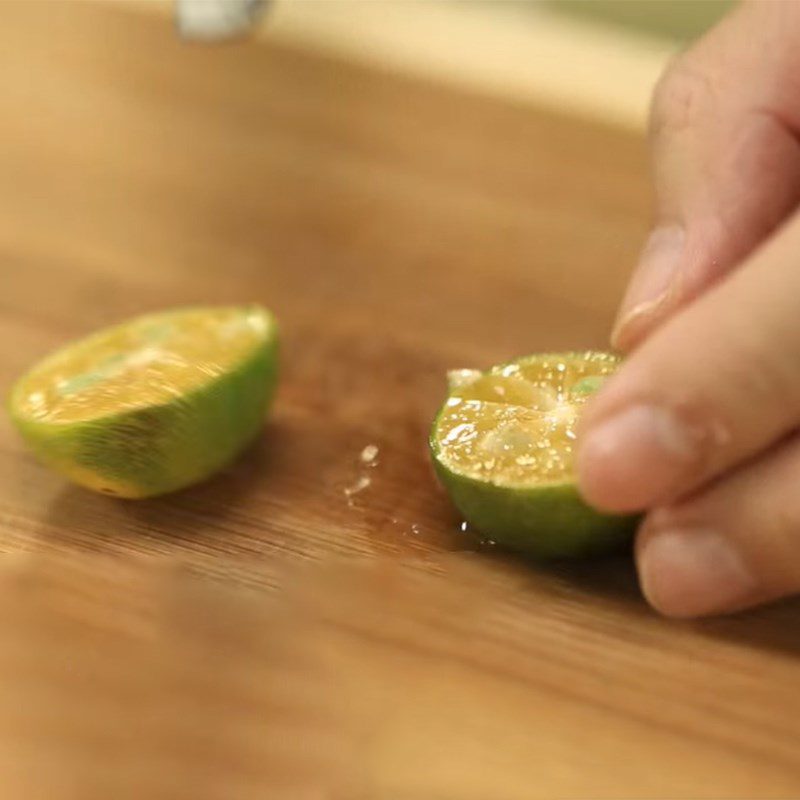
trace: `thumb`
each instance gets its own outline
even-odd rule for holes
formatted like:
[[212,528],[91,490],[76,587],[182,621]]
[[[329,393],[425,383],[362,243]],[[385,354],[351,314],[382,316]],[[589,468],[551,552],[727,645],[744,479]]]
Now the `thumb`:
[[632,349],[655,327],[731,269],[779,225],[800,200],[800,110],[796,90],[800,76],[800,3],[754,3],[742,5],[666,71],[656,90],[651,115],[651,140],[656,196],[656,221],[623,301],[612,337],[612,344],[623,352]]

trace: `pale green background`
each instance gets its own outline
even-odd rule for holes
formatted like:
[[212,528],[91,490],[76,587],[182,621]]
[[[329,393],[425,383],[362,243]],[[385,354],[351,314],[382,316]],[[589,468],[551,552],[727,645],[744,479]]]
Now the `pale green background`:
[[548,6],[564,14],[605,22],[641,33],[659,36],[685,42],[696,38],[728,11],[734,3],[730,0],[546,0]]

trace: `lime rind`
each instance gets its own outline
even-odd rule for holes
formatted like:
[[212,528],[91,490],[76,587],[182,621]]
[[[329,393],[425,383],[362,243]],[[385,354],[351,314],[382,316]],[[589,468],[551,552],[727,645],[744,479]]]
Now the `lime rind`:
[[589,507],[583,500],[574,484],[547,484],[533,491],[515,490],[455,473],[435,459],[435,468],[438,478],[445,487],[452,502],[468,525],[482,536],[510,549],[543,559],[597,556],[621,550],[628,546],[638,523],[637,517],[604,515]]

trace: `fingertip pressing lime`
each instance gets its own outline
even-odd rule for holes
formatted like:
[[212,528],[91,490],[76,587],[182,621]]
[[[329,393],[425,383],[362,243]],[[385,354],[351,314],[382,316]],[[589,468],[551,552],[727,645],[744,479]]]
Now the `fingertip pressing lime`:
[[478,532],[499,544],[543,558],[590,556],[614,550],[630,540],[637,518],[602,514],[589,507],[578,494],[573,468],[576,423],[584,403],[620,365],[619,357],[608,353],[590,352],[535,355],[480,373],[465,369],[450,373],[450,395],[437,416],[432,429],[430,446],[437,475],[465,520]]
[[231,461],[259,433],[277,381],[277,337],[275,320],[269,312],[257,306],[236,307],[200,307],[149,314],[99,332],[54,352],[22,377],[11,390],[9,408],[13,422],[41,460],[77,483],[100,492],[128,498],[138,498],[164,494],[203,480]]

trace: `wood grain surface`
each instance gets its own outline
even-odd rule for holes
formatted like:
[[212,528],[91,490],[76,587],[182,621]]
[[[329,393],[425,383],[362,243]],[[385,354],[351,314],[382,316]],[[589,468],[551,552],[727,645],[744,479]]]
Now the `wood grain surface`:
[[[644,143],[622,133],[260,42],[213,47],[181,45],[165,20],[103,3],[5,2],[0,57],[0,384],[5,387],[34,360],[70,338],[142,311],[188,303],[258,301],[272,307],[283,324],[283,378],[274,414],[260,441],[226,473],[200,487],[152,502],[119,502],[68,486],[33,460],[3,417],[0,428],[0,789],[9,800],[126,798],[405,800],[515,800],[519,798],[800,798],[800,604],[792,602],[734,618],[687,624],[661,620],[642,603],[630,559],[542,568],[465,538],[428,465],[425,438],[449,367],[481,366],[537,350],[601,345],[646,221],[648,206]],[[347,497],[365,470],[358,455],[367,444],[380,448],[367,489]]]

